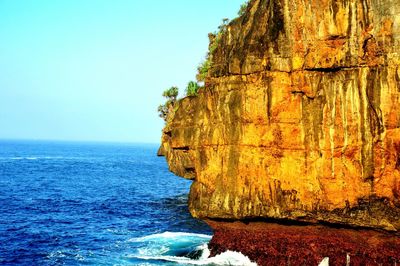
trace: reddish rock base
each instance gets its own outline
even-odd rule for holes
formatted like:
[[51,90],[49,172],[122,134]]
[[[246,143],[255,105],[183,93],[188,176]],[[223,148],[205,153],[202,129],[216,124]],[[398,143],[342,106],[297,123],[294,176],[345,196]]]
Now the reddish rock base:
[[[214,230],[214,235],[209,245],[212,257],[227,250],[241,252],[259,265],[299,265],[316,266],[326,257],[330,257],[330,266],[359,265],[400,265],[400,237],[393,234],[368,230],[342,229],[316,225],[283,225],[260,222],[253,222],[246,224],[239,222],[226,222],[206,221]],[[348,254],[350,258],[350,265],[346,260]]]

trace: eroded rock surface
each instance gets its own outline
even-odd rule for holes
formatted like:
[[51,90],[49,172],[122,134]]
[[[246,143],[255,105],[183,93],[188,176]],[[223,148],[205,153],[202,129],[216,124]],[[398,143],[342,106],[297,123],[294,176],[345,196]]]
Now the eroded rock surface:
[[259,265],[285,265],[308,266],[317,266],[324,258],[329,257],[329,266],[344,266],[348,265],[373,266],[381,265],[396,266],[400,260],[400,238],[392,236],[386,232],[377,232],[369,230],[358,230],[328,227],[320,225],[293,225],[289,226],[269,223],[252,222],[248,224],[237,222],[232,223],[209,221],[214,230],[214,235],[209,245],[213,256],[228,250],[242,252]]
[[396,0],[275,0],[252,0],[244,15],[229,24],[213,55],[213,64],[204,88],[197,97],[188,97],[177,103],[177,110],[163,131],[162,148],[172,172],[194,181],[190,192],[189,207],[193,216],[204,219],[239,219],[269,218],[317,223],[321,222],[396,231],[400,229],[400,2]]

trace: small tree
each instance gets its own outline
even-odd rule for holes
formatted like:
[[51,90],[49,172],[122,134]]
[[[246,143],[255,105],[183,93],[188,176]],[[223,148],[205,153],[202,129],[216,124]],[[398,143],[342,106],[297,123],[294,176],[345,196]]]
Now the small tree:
[[178,87],[174,86],[164,91],[162,95],[167,98],[167,99],[172,101],[175,102],[178,95],[179,91]]
[[185,92],[187,96],[195,96],[197,95],[200,88],[200,87],[197,82],[191,81],[190,81],[187,86]]
[[165,104],[159,105],[158,109],[159,115],[165,122],[168,120],[169,115],[173,110],[174,106],[176,102],[179,91],[178,87],[172,86],[174,87],[172,87],[168,89],[163,92],[162,96],[166,98],[167,100]]
[[159,117],[160,117],[165,121],[166,121],[168,116],[169,110],[166,104],[162,105],[159,105],[158,107]]

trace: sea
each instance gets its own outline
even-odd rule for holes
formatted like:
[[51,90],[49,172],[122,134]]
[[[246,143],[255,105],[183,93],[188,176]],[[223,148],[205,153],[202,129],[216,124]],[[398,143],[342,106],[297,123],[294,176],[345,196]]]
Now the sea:
[[156,156],[158,146],[154,144],[142,144],[40,141],[20,141],[2,140],[0,144],[0,265],[196,265],[254,265],[242,254],[229,251],[211,258],[207,245],[211,238],[212,232],[204,222],[192,218],[187,207],[187,202],[191,181],[176,176],[169,172],[165,158]]

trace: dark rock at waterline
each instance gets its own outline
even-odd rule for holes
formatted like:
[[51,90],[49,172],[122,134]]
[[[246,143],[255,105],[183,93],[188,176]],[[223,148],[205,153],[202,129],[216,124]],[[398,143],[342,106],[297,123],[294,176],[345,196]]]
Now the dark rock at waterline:
[[[331,266],[340,266],[349,265],[353,266],[378,265],[393,265],[400,264],[400,237],[389,233],[364,229],[336,228],[320,225],[285,225],[261,222],[252,222],[246,223],[238,222],[206,221],[214,230],[214,235],[209,244],[212,257],[228,250],[241,252],[259,265],[292,265],[317,266],[325,257],[329,257]],[[349,257],[351,263],[347,265]]]
[[160,146],[157,152],[157,156],[161,157],[165,156],[165,151],[162,144],[161,146],[160,144]]

